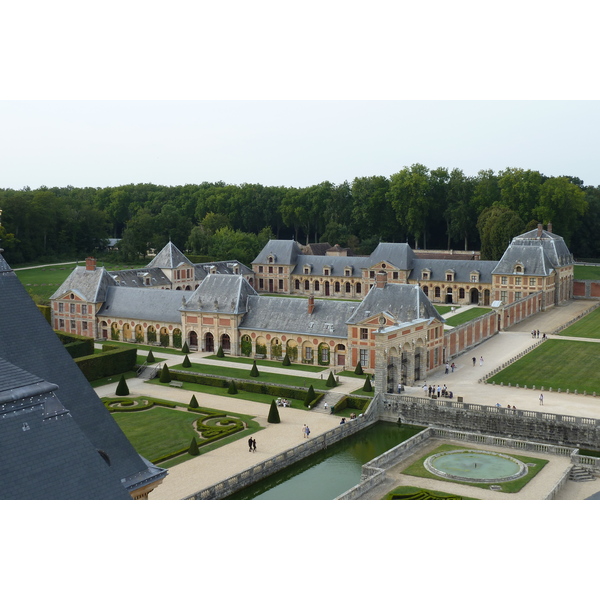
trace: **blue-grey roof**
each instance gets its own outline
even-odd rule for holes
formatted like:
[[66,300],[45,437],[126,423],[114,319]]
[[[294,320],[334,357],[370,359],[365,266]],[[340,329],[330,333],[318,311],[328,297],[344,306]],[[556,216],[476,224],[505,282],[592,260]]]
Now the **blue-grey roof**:
[[304,269],[307,265],[311,267],[310,275],[322,275],[325,267],[329,268],[331,276],[344,276],[345,269],[351,269],[351,277],[358,277],[362,276],[361,269],[367,268],[373,264],[370,257],[327,256],[311,255],[298,255],[295,268],[291,271],[293,275],[299,275],[304,273]]
[[235,270],[237,267],[238,273],[236,274],[248,275],[253,275],[253,270],[237,260],[228,260],[226,261],[217,261],[201,263],[195,263],[195,277],[196,281],[200,281],[212,272],[219,274],[235,274]]
[[376,315],[384,313],[392,318],[398,323],[407,323],[419,319],[437,319],[444,322],[434,306],[423,292],[419,286],[408,284],[386,284],[382,287],[373,286],[360,304],[348,319],[348,324],[359,324]]
[[174,269],[182,265],[193,266],[193,264],[172,242],[168,242],[166,246],[159,252],[147,266],[148,269],[154,267],[161,268]]
[[240,314],[246,312],[247,299],[252,296],[256,296],[257,292],[253,289],[242,275],[209,274],[187,300],[182,310],[189,311],[217,312],[227,314]]
[[414,252],[407,243],[388,243],[380,242],[370,256],[370,261],[372,266],[382,261],[388,263],[401,270],[409,270],[413,268],[413,263],[415,259]]
[[354,302],[315,299],[313,313],[308,315],[308,299],[293,298],[282,296],[253,296],[248,299],[248,311],[239,326],[240,331],[246,329],[256,331],[274,332],[288,334],[311,335],[346,338],[347,333],[346,321],[357,306]]
[[171,281],[160,268],[151,267],[153,268],[144,267],[144,268],[122,270],[118,271],[112,271],[109,273],[116,285],[127,287],[139,288],[140,289],[147,288],[146,280],[149,276],[152,287],[165,286],[171,287]]
[[269,240],[258,255],[251,263],[268,264],[268,256],[272,255],[274,258],[273,264],[288,265],[295,264],[297,257],[302,254],[299,244],[293,240]]
[[95,303],[104,301],[107,288],[116,284],[104,267],[96,268],[92,270],[88,270],[85,266],[77,266],[70,274],[51,297],[51,299],[59,299],[71,292],[88,302]]
[[430,273],[429,280],[446,282],[446,272],[451,270],[454,274],[454,282],[463,283],[470,283],[471,279],[471,274],[475,272],[479,273],[479,283],[492,283],[492,273],[497,264],[497,261],[484,261],[444,259],[415,259],[413,262],[413,269],[409,277],[412,280],[419,280],[423,285],[427,285],[427,281],[422,279],[422,272],[427,269]]
[[181,324],[181,315],[179,311],[185,300],[191,296],[191,291],[153,289],[139,289],[124,287],[112,287],[108,289],[105,301],[97,313],[98,317],[107,318],[118,318],[144,320],[155,322],[164,322]]

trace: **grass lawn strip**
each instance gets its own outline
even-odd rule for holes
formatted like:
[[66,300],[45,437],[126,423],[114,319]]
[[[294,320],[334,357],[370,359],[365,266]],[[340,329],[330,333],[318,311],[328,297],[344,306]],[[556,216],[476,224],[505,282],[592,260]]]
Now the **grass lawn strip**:
[[327,380],[308,377],[304,378],[299,376],[286,375],[261,371],[258,377],[250,377],[250,369],[242,369],[217,365],[213,365],[192,363],[192,367],[186,368],[181,364],[175,365],[169,369],[195,373],[218,376],[230,379],[239,379],[284,385],[295,387],[306,388],[312,385],[315,390],[324,391],[328,389],[326,385]]
[[535,387],[540,390],[542,385],[546,391],[551,387],[554,392],[559,389],[574,391],[600,394],[600,380],[598,376],[600,365],[600,349],[597,344],[588,342],[556,339],[549,339],[517,361],[488,379],[488,383],[493,382],[497,385],[501,382],[505,385]]
[[409,486],[399,486],[385,495],[382,499],[385,500],[467,500],[475,500],[474,498],[427,489]]
[[490,485],[497,485],[501,487],[501,492],[508,493],[515,493],[521,490],[549,461],[532,457],[525,457],[502,451],[501,449],[496,450],[499,454],[503,454],[519,460],[526,464],[534,463],[536,467],[528,467],[528,471],[527,475],[513,481],[501,482],[497,484],[491,483],[480,483],[464,481],[458,481],[437,476],[429,472],[424,466],[425,460],[430,456],[443,452],[454,450],[474,451],[474,449],[446,444],[442,444],[429,453],[413,463],[403,471],[404,474],[414,476],[476,487],[484,489],[490,489]]
[[596,309],[582,318],[572,325],[560,332],[559,335],[563,336],[589,338],[594,339],[600,339],[600,310]]
[[585,265],[574,265],[574,280],[600,280],[600,265],[589,266]]
[[492,311],[492,309],[474,307],[453,316],[447,318],[445,324],[450,326],[455,327],[475,319],[484,315]]
[[[319,366],[300,364],[292,362],[289,366],[284,366],[281,361],[277,361],[260,359],[256,359],[256,363],[258,367],[262,366],[279,368],[299,371],[314,372],[320,372],[330,368],[329,366]],[[215,354],[207,357],[209,359],[218,361],[239,363],[253,365],[254,359],[243,357],[238,357],[226,356],[222,358],[218,357]]]
[[[205,453],[222,445],[246,436],[250,433],[261,429],[251,416],[232,413],[201,407],[190,412],[187,405],[148,397],[102,398],[118,424],[137,451],[151,462],[157,462],[161,457],[180,452],[184,452],[181,462],[192,457],[187,452],[191,439],[195,436],[201,453]],[[146,403],[151,404],[149,408],[139,409]],[[196,428],[197,421],[200,431]],[[111,405],[118,408],[111,409]],[[160,460],[158,464],[164,466]]]

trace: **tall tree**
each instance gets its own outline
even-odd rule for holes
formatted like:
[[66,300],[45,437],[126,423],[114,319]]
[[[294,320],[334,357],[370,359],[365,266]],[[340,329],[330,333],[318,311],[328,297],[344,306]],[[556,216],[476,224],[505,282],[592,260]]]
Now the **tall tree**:
[[513,237],[523,232],[525,225],[523,219],[514,211],[499,203],[496,203],[483,211],[479,217],[477,224],[481,240],[481,258],[484,260],[499,260]]

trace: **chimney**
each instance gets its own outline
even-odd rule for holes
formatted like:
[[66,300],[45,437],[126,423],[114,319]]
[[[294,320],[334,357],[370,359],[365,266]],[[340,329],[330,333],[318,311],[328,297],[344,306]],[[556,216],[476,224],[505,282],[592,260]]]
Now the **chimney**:
[[538,223],[537,228],[537,237],[540,238],[542,237],[543,227],[544,226],[540,223]]
[[384,288],[387,281],[387,276],[386,272],[381,271],[376,274],[376,287],[379,288]]
[[313,313],[315,306],[314,301],[314,297],[312,294],[308,299],[308,313],[309,315]]
[[86,260],[86,270],[89,271],[94,271],[96,268],[96,259],[91,257],[87,257]]
[[550,222],[548,222],[547,227],[547,231],[548,233],[552,233],[552,223]]

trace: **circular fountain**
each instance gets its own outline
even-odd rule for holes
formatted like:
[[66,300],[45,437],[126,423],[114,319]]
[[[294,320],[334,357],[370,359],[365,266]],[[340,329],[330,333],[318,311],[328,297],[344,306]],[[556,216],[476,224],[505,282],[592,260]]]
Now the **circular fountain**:
[[504,454],[479,450],[453,450],[435,454],[427,458],[424,462],[424,467],[431,473],[437,476],[456,481],[461,481],[473,483],[497,483],[515,480],[527,474],[528,470],[527,466],[518,459]]

